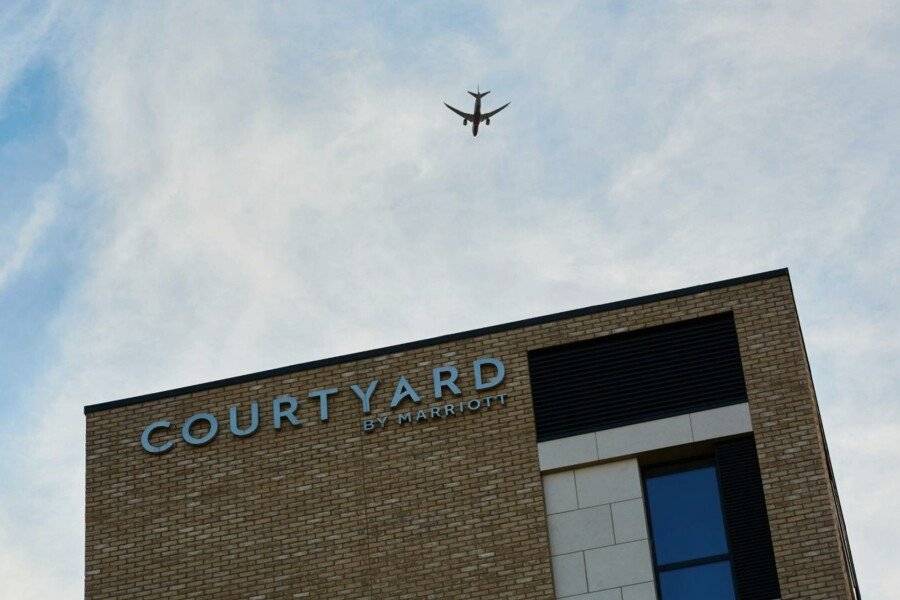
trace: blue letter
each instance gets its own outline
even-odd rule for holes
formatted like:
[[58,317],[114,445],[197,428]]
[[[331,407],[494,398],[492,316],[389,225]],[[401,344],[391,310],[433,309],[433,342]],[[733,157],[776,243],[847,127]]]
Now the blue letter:
[[[280,430],[281,426],[281,422],[283,418],[287,418],[293,426],[301,426],[303,422],[295,415],[298,405],[298,401],[296,397],[289,395],[280,395],[273,399],[273,425],[276,430]],[[287,408],[283,408],[286,404]]]
[[248,427],[244,429],[240,429],[237,409],[237,405],[231,406],[229,410],[229,424],[231,433],[237,437],[246,437],[251,435],[257,431],[259,423],[259,409],[257,401],[251,402],[251,412],[250,423]]
[[[218,429],[218,423],[215,417],[209,413],[197,413],[186,420],[182,427],[182,437],[188,444],[196,446],[202,446],[212,441],[217,433]],[[203,420],[209,422],[209,430],[201,437],[196,437],[191,433],[191,429],[196,422]]]
[[[489,389],[497,386],[503,381],[505,374],[505,367],[501,360],[494,358],[482,358],[473,362],[475,381],[475,389],[480,390]],[[494,377],[487,381],[483,381],[482,367],[487,364],[492,365],[496,370]]]
[[167,441],[160,445],[154,445],[150,443],[150,437],[155,430],[160,429],[168,429],[170,426],[170,422],[166,420],[160,420],[152,423],[145,428],[142,433],[140,439],[142,447],[146,452],[153,454],[161,454],[170,450],[175,443],[171,440]]
[[373,394],[379,382],[377,379],[371,382],[365,392],[362,391],[360,387],[356,384],[351,385],[352,391],[357,395],[361,402],[364,414],[370,414],[371,410],[370,402]]
[[309,392],[308,397],[312,398],[317,397],[319,398],[320,408],[320,420],[323,422],[328,421],[329,417],[328,406],[328,396],[337,393],[338,389],[336,388],[324,388]]
[[401,376],[397,384],[390,406],[392,408],[396,407],[402,400],[408,397],[416,403],[420,402],[420,398],[418,394],[415,390],[409,383],[404,376]]
[[[458,369],[454,366],[446,366],[433,369],[433,381],[434,397],[438,399],[442,398],[443,387],[447,387],[454,395],[461,395],[461,390],[455,383],[458,377]],[[445,373],[450,376],[446,379],[442,379],[441,375]]]

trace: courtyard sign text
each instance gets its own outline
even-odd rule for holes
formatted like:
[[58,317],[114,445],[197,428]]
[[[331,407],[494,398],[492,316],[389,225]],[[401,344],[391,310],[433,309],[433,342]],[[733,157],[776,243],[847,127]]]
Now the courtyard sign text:
[[[494,406],[505,406],[507,399],[505,394],[484,396],[467,400],[459,400],[463,393],[458,383],[459,372],[456,366],[440,366],[432,369],[431,377],[433,400],[441,404],[421,409],[372,416],[372,402],[380,382],[376,378],[365,385],[353,384],[348,387],[352,395],[359,403],[363,415],[362,428],[366,433],[385,428],[390,422],[398,425],[415,424],[432,419],[455,417],[488,409]],[[203,446],[213,441],[219,433],[220,426],[217,418],[211,412],[198,412],[189,417],[180,425],[180,437],[172,436],[172,424],[168,419],[155,420],[143,429],[140,438],[141,447],[150,454],[164,454],[176,445],[178,439],[191,446]],[[482,392],[495,388],[503,382],[505,377],[505,366],[501,359],[488,357],[475,360],[472,365],[475,392]],[[285,423],[298,428],[304,424],[298,414],[300,401],[295,395],[283,394],[274,397],[271,402],[271,428],[279,431]],[[260,407],[258,401],[251,401],[248,419],[240,414],[238,405],[229,406],[228,429],[231,435],[238,438],[251,436],[260,429]],[[404,375],[397,378],[388,408],[403,410],[407,402],[420,405],[423,396],[410,383]],[[337,387],[319,387],[309,391],[307,397],[318,401],[319,420],[323,423],[329,421],[329,402],[343,391]]]

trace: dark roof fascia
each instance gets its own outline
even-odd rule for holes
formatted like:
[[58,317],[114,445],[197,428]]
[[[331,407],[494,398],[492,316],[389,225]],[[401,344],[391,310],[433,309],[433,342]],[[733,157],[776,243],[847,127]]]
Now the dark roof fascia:
[[85,406],[83,412],[87,414],[182,395],[283,375],[400,352],[521,328],[534,326],[604,312],[676,298],[783,276],[790,276],[787,267],[775,270],[654,294],[566,311],[409,342],[276,368],[178,388]]

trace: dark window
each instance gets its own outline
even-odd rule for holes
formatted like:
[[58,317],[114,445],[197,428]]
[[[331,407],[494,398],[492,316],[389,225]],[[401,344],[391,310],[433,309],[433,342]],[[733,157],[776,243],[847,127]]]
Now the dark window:
[[735,596],[731,564],[720,495],[717,469],[714,463],[695,464],[674,469],[651,471],[646,475],[645,484],[654,554],[661,600],[681,600],[702,598],[706,600],[734,600]]
[[771,600],[781,597],[760,470],[754,441],[752,437],[743,437],[718,444],[715,452],[725,519],[737,595],[742,600]]
[[544,441],[739,403],[747,401],[737,335],[733,315],[725,313],[591,339],[579,342],[529,351],[529,369],[538,441]]

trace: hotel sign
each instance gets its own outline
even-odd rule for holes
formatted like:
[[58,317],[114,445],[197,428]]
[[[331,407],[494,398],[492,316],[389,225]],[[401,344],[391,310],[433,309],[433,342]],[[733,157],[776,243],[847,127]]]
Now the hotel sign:
[[[459,372],[456,366],[439,366],[432,369],[431,377],[433,402],[422,408],[423,397],[402,374],[397,378],[389,404],[389,412],[372,415],[372,405],[381,382],[375,378],[364,385],[354,383],[347,390],[337,387],[318,387],[308,392],[307,398],[318,401],[318,417],[321,422],[329,422],[329,402],[342,395],[351,395],[359,404],[362,415],[361,426],[364,432],[369,433],[391,426],[412,425],[435,419],[454,418],[500,406],[505,406],[507,398],[506,394],[486,395],[487,391],[497,387],[505,380],[505,365],[501,359],[490,357],[476,359],[472,364],[475,397],[466,400],[458,383]],[[209,412],[198,412],[187,418],[176,431],[170,419],[155,420],[142,430],[140,441],[142,448],[150,454],[164,454],[182,442],[190,446],[203,446],[213,441],[219,433],[220,423],[216,416]],[[230,435],[238,438],[249,437],[260,429],[260,402],[255,400],[249,403],[249,416],[242,414],[239,405],[229,406],[227,427]],[[292,427],[302,427],[303,421],[298,413],[300,401],[295,395],[281,394],[271,400],[271,428],[279,431],[286,423]]]

